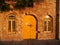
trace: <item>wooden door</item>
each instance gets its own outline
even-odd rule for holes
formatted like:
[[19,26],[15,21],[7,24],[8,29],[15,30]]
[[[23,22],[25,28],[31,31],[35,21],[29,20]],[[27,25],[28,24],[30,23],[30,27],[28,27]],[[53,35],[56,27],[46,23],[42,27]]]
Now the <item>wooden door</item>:
[[23,19],[22,30],[22,35],[23,39],[36,39],[36,21],[35,17],[30,15],[26,15]]

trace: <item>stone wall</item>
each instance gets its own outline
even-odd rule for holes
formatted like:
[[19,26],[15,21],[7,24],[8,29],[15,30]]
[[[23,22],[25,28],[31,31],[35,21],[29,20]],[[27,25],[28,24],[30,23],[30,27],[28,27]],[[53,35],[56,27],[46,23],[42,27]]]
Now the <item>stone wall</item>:
[[[16,41],[23,40],[22,37],[22,27],[23,29],[22,24],[22,19],[24,18],[25,14],[26,13],[35,15],[38,20],[38,31],[40,31],[40,33],[38,35],[38,40],[44,40],[55,39],[55,32],[56,28],[55,30],[56,26],[55,28],[56,22],[55,18],[56,20],[56,1],[54,0],[45,0],[41,2],[38,2],[34,3],[34,7],[29,8],[31,7],[28,8],[27,6],[25,9],[19,10],[8,11],[0,13],[0,40],[5,41]],[[49,32],[44,32],[44,17],[47,15],[51,15],[53,19],[53,31]],[[8,17],[10,13],[13,13],[16,17],[16,30],[18,31],[14,32],[8,32]]]

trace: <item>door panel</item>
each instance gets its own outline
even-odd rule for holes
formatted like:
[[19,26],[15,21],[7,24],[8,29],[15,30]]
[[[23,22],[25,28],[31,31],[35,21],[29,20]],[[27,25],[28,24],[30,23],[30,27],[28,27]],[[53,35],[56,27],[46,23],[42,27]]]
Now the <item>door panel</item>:
[[23,39],[36,39],[36,21],[35,17],[34,17],[30,15],[26,15],[23,19],[23,23],[22,28],[23,26],[22,31],[22,35]]

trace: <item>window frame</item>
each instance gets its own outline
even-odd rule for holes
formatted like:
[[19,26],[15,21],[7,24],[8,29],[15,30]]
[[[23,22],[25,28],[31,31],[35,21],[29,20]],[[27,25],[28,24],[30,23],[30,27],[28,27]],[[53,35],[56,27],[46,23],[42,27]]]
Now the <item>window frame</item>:
[[[50,18],[46,18],[45,16],[44,21],[44,32],[52,32],[53,30],[53,19],[50,15],[46,15]],[[52,25],[49,25],[49,21],[50,23]],[[50,30],[48,29],[51,28]],[[46,23],[46,24],[45,25],[45,23]],[[45,26],[46,26],[46,27],[45,28]],[[49,28],[49,26],[50,26],[50,27]]]
[[[15,15],[14,14],[10,14],[8,18],[8,30],[9,32],[16,32],[16,28],[15,27],[16,27],[16,23],[15,23]],[[10,24],[9,24],[9,21],[10,21]],[[9,26],[11,24],[11,26]],[[12,28],[10,29],[10,27]],[[13,24],[14,21],[14,24]],[[12,17],[12,16],[14,16]],[[15,26],[14,25],[15,25]],[[13,28],[14,27],[14,28]]]

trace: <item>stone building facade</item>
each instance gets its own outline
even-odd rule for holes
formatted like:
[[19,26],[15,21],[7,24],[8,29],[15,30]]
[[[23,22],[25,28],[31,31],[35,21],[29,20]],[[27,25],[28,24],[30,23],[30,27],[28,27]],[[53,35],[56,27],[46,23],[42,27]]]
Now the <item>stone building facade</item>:
[[[0,12],[0,40],[2,40],[2,41],[20,41],[20,40],[24,40],[22,36],[23,26],[22,25],[23,25],[23,20],[26,15],[34,15],[37,19],[38,20],[38,24],[37,24],[38,25],[38,29],[37,29],[38,31],[37,31],[37,34],[38,34],[38,40],[52,40],[52,39],[55,39],[55,30],[56,30],[56,0],[44,0],[44,1],[35,2],[33,7],[30,7],[28,8],[27,6],[25,9],[19,10],[19,9],[14,9],[9,11],[5,11],[5,12]],[[13,19],[15,22],[14,26],[16,31],[9,31],[10,28],[9,28],[9,21],[10,19],[9,18],[10,15],[11,15],[11,17],[16,17]],[[46,18],[46,20],[50,20],[51,21],[50,23],[46,24],[46,22],[44,22]],[[46,25],[50,24],[48,27]],[[48,27],[51,29],[48,29]],[[32,32],[32,35],[33,35],[33,32]],[[13,30],[13,29],[10,29]],[[29,31],[28,34],[29,34]],[[51,18],[49,19],[49,18]],[[12,16],[13,15],[13,16]],[[29,21],[29,20],[28,20]],[[49,22],[49,21],[48,21]],[[51,24],[50,24],[51,23]],[[46,24],[46,25],[45,24]],[[50,27],[49,26],[50,26]],[[9,28],[9,29],[8,28]],[[25,31],[26,32],[26,31]],[[39,33],[38,33],[39,32]]]

